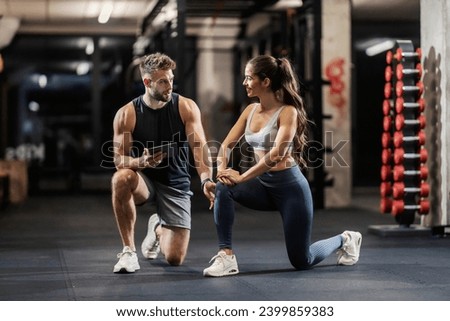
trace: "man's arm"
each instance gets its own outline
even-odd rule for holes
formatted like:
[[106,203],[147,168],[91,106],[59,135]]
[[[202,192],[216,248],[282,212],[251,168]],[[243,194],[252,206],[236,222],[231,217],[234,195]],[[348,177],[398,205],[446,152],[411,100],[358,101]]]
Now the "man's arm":
[[113,138],[114,158],[114,162],[117,169],[128,168],[136,170],[138,167],[138,163],[136,159],[130,157],[130,153],[132,145],[132,131],[134,127],[135,121],[135,114],[133,109],[132,111],[132,103],[129,103],[118,110],[114,118],[113,123]]
[[[201,114],[199,108],[193,100],[180,96],[180,100],[179,104],[180,110],[180,114],[185,125],[186,134],[194,159],[194,164],[201,181],[206,183],[201,186],[206,187],[203,191],[208,199],[213,203],[214,197],[214,189],[215,185],[212,181],[213,169],[209,149],[201,120]],[[211,182],[207,181],[209,178]]]
[[114,158],[114,162],[117,169],[121,169],[125,168],[135,170],[142,169],[148,167],[156,167],[166,155],[164,152],[158,152],[154,154],[150,154],[147,148],[145,148],[143,154],[139,157],[136,158],[131,156],[131,149],[133,145],[133,139],[132,134],[136,120],[136,116],[133,105],[134,104],[130,103],[118,110],[113,121],[113,129],[114,133],[113,138]]
[[194,157],[194,164],[201,180],[212,178],[212,167],[209,150],[201,120],[201,114],[199,108],[193,100],[184,97],[180,97],[180,113],[185,125],[186,134],[190,148]]

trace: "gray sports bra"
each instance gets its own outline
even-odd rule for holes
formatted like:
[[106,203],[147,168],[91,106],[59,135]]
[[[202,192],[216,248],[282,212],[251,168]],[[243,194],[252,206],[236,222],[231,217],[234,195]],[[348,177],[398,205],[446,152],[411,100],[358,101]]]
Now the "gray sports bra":
[[249,145],[253,147],[255,150],[259,150],[268,151],[273,147],[274,143],[278,130],[278,126],[277,121],[279,115],[284,108],[284,106],[274,113],[272,117],[267,123],[261,130],[257,132],[253,132],[250,128],[250,124],[257,106],[255,105],[248,118],[246,123],[245,134],[245,139]]

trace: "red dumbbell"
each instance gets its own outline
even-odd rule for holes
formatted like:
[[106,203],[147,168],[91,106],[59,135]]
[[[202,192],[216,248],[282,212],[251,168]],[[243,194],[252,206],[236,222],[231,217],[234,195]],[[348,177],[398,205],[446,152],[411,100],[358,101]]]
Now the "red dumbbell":
[[393,184],[392,191],[393,197],[396,199],[400,199],[404,197],[405,193],[417,193],[422,197],[426,197],[429,195],[430,187],[428,183],[424,182],[420,183],[420,187],[405,187],[405,184],[402,182],[397,182]]
[[424,88],[423,83],[424,82],[418,81],[415,86],[405,86],[403,82],[401,80],[396,83],[396,95],[399,96],[403,96],[403,93],[406,92],[417,92],[417,95],[420,96],[423,92]]
[[387,82],[391,82],[393,73],[392,67],[389,64],[387,67],[386,65],[385,72],[385,81]]
[[417,205],[407,205],[401,200],[397,200],[392,203],[392,213],[393,215],[397,215],[402,213],[406,210],[415,210],[419,211],[419,214],[425,214],[429,213],[430,205],[429,201],[425,200],[421,200],[419,204]]
[[404,59],[416,59],[420,61],[422,56],[422,53],[420,48],[417,48],[415,52],[402,52],[404,51],[400,48],[397,48],[394,58],[398,61],[400,61]]
[[383,114],[386,116],[390,115],[391,111],[392,109],[393,111],[393,101],[389,99],[384,99],[383,104]]
[[423,148],[421,148],[419,154],[411,153],[405,153],[404,149],[402,148],[396,148],[394,152],[394,162],[396,165],[401,164],[403,163],[404,159],[419,159],[421,163],[425,163],[427,161],[428,155],[427,150]]
[[[405,69],[402,64],[398,64],[396,67],[396,73],[397,79],[402,80],[404,75],[414,75],[419,78],[422,76],[422,67],[420,63],[419,63],[417,64],[416,65],[416,69]],[[386,70],[385,73],[386,75]]]
[[387,51],[386,56],[386,62],[389,66],[392,63],[393,57],[394,56],[392,51],[388,50],[390,51]]
[[381,140],[383,149],[384,148],[390,148],[390,146],[392,142],[392,137],[390,133],[388,132],[383,132],[382,135]]
[[388,99],[392,96],[393,92],[393,88],[391,83],[390,82],[386,82],[384,88],[384,95],[386,99]]
[[417,176],[422,180],[426,180],[428,176],[428,170],[427,166],[420,166],[420,170],[405,170],[404,166],[400,165],[396,165],[398,166],[394,166],[394,168],[392,172],[394,181],[403,181],[406,175],[407,176]]
[[416,142],[420,145],[424,145],[425,143],[425,132],[421,129],[417,134],[417,136],[404,136],[402,131],[397,131],[394,133],[394,137],[393,142],[395,147],[401,147],[403,144],[403,142]]
[[406,107],[407,108],[418,109],[419,112],[423,112],[425,108],[425,102],[423,98],[418,99],[418,101],[416,102],[404,102],[404,100],[402,97],[398,97],[396,100],[395,105],[395,109],[397,113],[402,113]]
[[393,190],[392,185],[390,182],[382,182],[380,185],[380,194],[383,198],[384,197],[392,195]]
[[384,198],[381,199],[380,204],[380,209],[381,213],[390,213],[392,209],[392,200],[384,197]]
[[404,115],[402,114],[397,114],[395,118],[395,126],[397,130],[398,131],[402,130],[405,126],[417,126],[421,129],[425,128],[426,124],[426,119],[424,115],[422,114],[416,119],[405,119]]
[[383,127],[384,131],[389,132],[390,132],[392,127],[393,127],[393,117],[389,115],[383,117]]
[[380,173],[381,175],[381,180],[384,182],[391,180],[392,176],[393,176],[392,167],[388,165],[383,165],[382,164]]
[[389,165],[392,159],[392,153],[390,149],[383,149],[382,152],[382,163],[388,165]]

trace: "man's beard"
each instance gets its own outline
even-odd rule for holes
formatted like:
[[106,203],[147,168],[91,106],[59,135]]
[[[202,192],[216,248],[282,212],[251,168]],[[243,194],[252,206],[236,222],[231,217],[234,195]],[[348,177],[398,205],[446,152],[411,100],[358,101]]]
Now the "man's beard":
[[150,97],[155,100],[163,102],[169,102],[171,100],[171,96],[170,93],[166,95],[160,93],[160,92],[155,91],[150,93]]

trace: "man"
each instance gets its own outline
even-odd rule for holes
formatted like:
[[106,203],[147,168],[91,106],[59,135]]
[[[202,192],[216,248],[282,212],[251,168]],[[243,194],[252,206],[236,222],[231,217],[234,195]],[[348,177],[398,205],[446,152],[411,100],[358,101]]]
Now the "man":
[[[212,181],[212,168],[209,163],[209,151],[201,121],[200,110],[194,101],[172,92],[174,75],[173,71],[177,65],[169,56],[159,53],[155,53],[142,58],[139,66],[145,90],[143,95],[136,98],[118,110],[113,122],[114,134],[114,160],[117,170],[112,179],[112,204],[123,245],[123,251],[116,256],[120,259],[113,269],[114,273],[125,272],[132,273],[140,269],[136,251],[134,236],[136,219],[136,206],[149,201],[156,201],[157,213],[151,216],[148,223],[148,233],[141,246],[142,255],[149,259],[155,259],[160,251],[170,265],[181,265],[185,258],[190,238],[191,216],[191,198],[188,154],[190,147],[194,160],[194,164],[202,182],[201,189],[212,205],[215,185]],[[166,148],[159,150],[151,148],[165,144]]]

